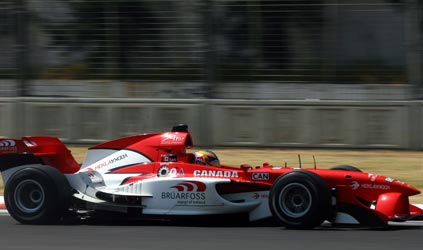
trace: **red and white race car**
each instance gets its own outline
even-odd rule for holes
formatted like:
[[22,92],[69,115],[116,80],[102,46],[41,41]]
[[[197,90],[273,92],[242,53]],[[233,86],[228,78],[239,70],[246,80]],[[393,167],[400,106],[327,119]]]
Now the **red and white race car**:
[[409,203],[409,196],[421,193],[416,188],[397,180],[374,174],[365,173],[354,167],[348,166],[340,166],[329,169],[276,167],[265,163],[260,167],[245,165],[238,167],[223,165],[215,166],[201,165],[193,162],[194,155],[185,151],[193,147],[193,141],[186,125],[177,125],[169,132],[136,135],[106,142],[89,148],[86,158],[82,165],[76,162],[67,147],[57,137],[37,136],[30,136],[19,139],[0,139],[0,167],[5,187],[4,194],[6,207],[13,218],[24,224],[45,224],[58,223],[66,216],[88,216],[106,211],[120,213],[132,218],[136,217],[143,218],[171,218],[181,216],[209,216],[244,217],[251,222],[272,218],[289,228],[309,229],[318,226],[326,220],[335,224],[355,224],[373,227],[385,226],[390,221],[403,221],[422,218],[423,210]]

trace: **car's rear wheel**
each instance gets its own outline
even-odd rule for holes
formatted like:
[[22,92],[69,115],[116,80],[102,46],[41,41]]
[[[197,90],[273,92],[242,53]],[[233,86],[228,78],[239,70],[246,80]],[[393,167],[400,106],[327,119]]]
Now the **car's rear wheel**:
[[311,229],[321,224],[326,219],[328,219],[331,213],[331,198],[329,189],[323,179],[317,175],[311,172],[302,170],[295,170],[281,176],[276,180],[271,189],[269,199],[269,206],[273,216],[286,227],[296,229]]
[[58,170],[49,166],[39,165],[31,165],[16,172],[11,176],[6,185],[4,194],[5,198],[5,204],[11,216],[22,224],[51,224],[58,223],[66,210],[69,206],[70,192],[70,187],[64,175]]

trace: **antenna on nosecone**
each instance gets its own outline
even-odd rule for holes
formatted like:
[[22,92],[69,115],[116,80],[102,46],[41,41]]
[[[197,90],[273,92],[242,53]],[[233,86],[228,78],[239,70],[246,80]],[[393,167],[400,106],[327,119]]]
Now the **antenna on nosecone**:
[[301,162],[301,158],[300,154],[298,154],[299,162],[299,168],[301,168],[302,167]]

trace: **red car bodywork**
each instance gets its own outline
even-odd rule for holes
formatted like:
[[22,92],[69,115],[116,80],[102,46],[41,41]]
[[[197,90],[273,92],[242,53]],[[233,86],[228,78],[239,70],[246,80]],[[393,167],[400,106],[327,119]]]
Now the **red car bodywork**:
[[[114,150],[125,149],[139,153],[148,158],[150,162],[110,169],[109,174],[138,174],[124,179],[120,185],[125,185],[164,175],[172,174],[176,178],[180,177],[189,178],[222,178],[232,180],[227,183],[217,184],[216,189],[219,194],[248,193],[254,194],[259,191],[269,191],[272,197],[272,188],[279,179],[289,173],[308,172],[320,177],[326,184],[331,197],[331,206],[326,208],[331,210],[327,219],[336,222],[336,213],[343,213],[351,215],[362,225],[386,225],[389,220],[402,221],[423,215],[423,210],[409,203],[409,196],[421,193],[418,189],[400,181],[375,174],[361,172],[342,169],[328,169],[277,167],[265,163],[259,167],[254,167],[244,164],[239,167],[229,166],[223,164],[219,167],[198,165],[193,163],[193,154],[185,151],[193,147],[193,141],[189,132],[184,128],[179,127],[171,132],[137,135],[110,141],[91,147],[90,150],[110,149]],[[24,165],[38,163],[54,167],[64,174],[74,174],[81,170],[81,165],[77,163],[66,146],[55,137],[37,136],[30,136],[19,139],[0,139],[0,166],[2,171]],[[110,164],[110,160],[90,167],[84,171],[99,170]],[[122,155],[114,160],[118,161],[128,156]],[[190,189],[190,183],[185,183],[184,188]],[[278,202],[278,196],[274,202]],[[295,203],[295,197],[291,200]]]

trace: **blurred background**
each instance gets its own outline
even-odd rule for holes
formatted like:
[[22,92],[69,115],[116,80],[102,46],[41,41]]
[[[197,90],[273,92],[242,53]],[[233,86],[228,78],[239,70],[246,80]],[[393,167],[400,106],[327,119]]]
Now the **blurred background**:
[[47,135],[57,136],[69,143],[93,143],[131,134],[167,130],[177,123],[188,123],[197,145],[275,147],[387,148],[423,150],[423,1],[417,0],[0,0],[0,136]]

